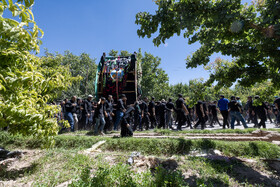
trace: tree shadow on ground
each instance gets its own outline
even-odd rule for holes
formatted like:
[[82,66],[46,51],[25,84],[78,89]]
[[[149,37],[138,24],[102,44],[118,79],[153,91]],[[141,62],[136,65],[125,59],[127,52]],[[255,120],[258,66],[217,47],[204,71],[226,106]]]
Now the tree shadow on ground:
[[191,187],[196,187],[201,185],[201,186],[205,185],[203,186],[211,186],[228,187],[229,185],[225,183],[221,180],[217,178],[213,177],[208,177],[203,179],[196,176],[197,175],[193,175],[191,176],[190,176],[185,180],[187,184]]
[[214,156],[219,160],[214,160],[211,158],[206,158],[206,162],[208,162],[211,166],[213,168],[218,171],[222,172],[225,171],[228,175],[239,183],[243,184],[247,183],[256,186],[262,185],[267,186],[280,186],[280,184],[279,179],[273,178],[274,177],[269,177],[259,172],[248,166],[242,161],[236,158],[232,159],[233,160],[228,159],[222,160],[226,157],[220,156]]
[[38,167],[38,165],[37,163],[33,163],[29,166],[18,169],[7,170],[5,169],[0,170],[0,180],[15,180],[22,177],[27,176],[25,175],[30,175],[35,173]]

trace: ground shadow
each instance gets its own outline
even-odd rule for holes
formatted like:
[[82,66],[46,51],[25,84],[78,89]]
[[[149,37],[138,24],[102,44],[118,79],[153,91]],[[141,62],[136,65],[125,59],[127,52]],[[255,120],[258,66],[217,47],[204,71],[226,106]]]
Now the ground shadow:
[[35,173],[38,167],[38,164],[36,163],[34,163],[29,166],[18,169],[20,170],[15,169],[9,170],[8,171],[4,169],[3,168],[0,172],[0,180],[15,180],[19,178],[23,177],[27,175],[30,175]]

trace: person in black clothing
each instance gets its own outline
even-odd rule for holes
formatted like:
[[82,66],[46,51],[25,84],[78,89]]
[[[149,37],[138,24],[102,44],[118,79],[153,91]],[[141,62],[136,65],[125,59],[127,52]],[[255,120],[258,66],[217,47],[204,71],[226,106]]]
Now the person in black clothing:
[[155,102],[155,100],[154,102],[155,98],[153,96],[148,106],[148,110],[151,123],[151,127],[152,129],[156,127],[157,125],[156,115],[155,110],[155,105],[156,107]]
[[168,128],[173,129],[172,125],[173,125],[172,111],[176,111],[176,110],[171,98],[169,98],[169,100],[167,104],[166,105],[167,110],[166,111],[166,121],[167,127],[170,127]]
[[228,104],[230,114],[231,118],[231,129],[234,129],[234,124],[236,119],[239,119],[242,123],[244,127],[244,128],[248,128],[248,127],[243,116],[242,117],[241,110],[242,106],[237,102],[235,96],[233,96],[232,95],[231,100]]
[[141,122],[142,120],[142,116],[141,109],[139,103],[139,101],[136,101],[134,105],[134,122],[133,131],[136,131],[138,126],[139,126],[139,130],[141,131],[143,130]]
[[131,118],[132,114],[135,109],[133,106],[129,106],[124,114],[124,115],[121,121],[121,137],[129,137],[133,136],[133,131],[131,125]]
[[116,118],[114,125],[114,129],[115,131],[118,130],[119,123],[120,123],[122,118],[124,114],[125,111],[126,113],[126,103],[127,99],[126,95],[122,94],[120,99],[119,99],[117,103]]
[[182,130],[182,126],[185,124],[186,120],[186,115],[190,114],[189,113],[184,103],[184,100],[182,94],[178,94],[178,98],[176,102],[176,106],[177,116],[178,125],[177,130]]
[[158,101],[155,102],[156,105],[155,106],[156,119],[157,123],[159,120],[160,122],[159,111],[160,102]]
[[273,104],[274,104],[275,108],[276,108],[275,112],[276,116],[276,125],[279,126],[280,124],[280,98],[276,97]]
[[257,116],[253,114],[253,103],[252,96],[249,96],[248,99],[246,106],[248,109],[248,113],[249,117],[247,121],[248,124],[251,120],[254,124],[254,127],[257,127],[258,125]]
[[213,103],[209,105],[209,112],[211,113],[212,117],[210,124],[211,127],[214,127],[213,123],[214,125],[216,122],[221,126],[222,126],[218,119],[217,112],[217,101],[214,101]]
[[101,66],[103,69],[104,66],[106,54],[104,51],[103,54],[101,57],[100,62],[101,62]]
[[105,117],[107,117],[108,116],[106,110],[106,100],[103,96],[99,101],[97,105],[97,107],[94,114],[94,118],[96,119],[95,130],[94,129],[94,134],[97,135],[99,134],[104,135],[103,131],[105,124]]
[[255,95],[255,100],[253,104],[253,112],[252,110],[253,115],[257,115],[260,119],[260,121],[257,126],[259,128],[264,127],[262,128],[266,128],[266,124],[265,123],[267,118],[266,117],[266,110],[269,108],[264,104],[266,103],[262,102],[259,101],[260,97],[257,95],[256,97]]
[[266,111],[267,118],[269,119],[270,123],[274,123],[273,122],[271,118],[271,115],[270,114],[272,113],[272,109],[271,105],[267,102],[265,102],[265,106],[266,105],[268,109]]
[[195,106],[195,113],[199,120],[198,121],[194,126],[195,130],[198,126],[198,125],[202,125],[201,126],[202,131],[205,127],[205,111],[203,106],[203,102],[202,101],[198,101],[196,105]]
[[94,108],[92,102],[92,100],[93,96],[91,95],[89,95],[87,99],[87,100],[84,101],[84,108],[86,115],[86,119],[85,128],[89,130],[90,128],[91,130],[92,125],[94,112]]
[[163,127],[164,130],[166,126],[166,111],[169,109],[167,109],[165,100],[163,99],[161,102],[160,106],[159,104],[159,109],[160,123],[158,127],[159,128]]
[[106,107],[107,117],[105,119],[106,123],[104,128],[105,134],[107,131],[111,131],[112,130],[113,122],[113,115],[114,117],[113,109],[113,105],[114,101],[112,95],[109,95],[105,105]]
[[145,97],[140,106],[142,114],[141,116],[142,118],[142,126],[144,126],[147,131],[149,128],[149,124],[150,122],[148,112],[148,104],[147,106],[148,99],[149,98]]
[[[70,101],[66,102],[65,106],[66,114],[67,119],[71,127],[71,131],[74,132],[75,130],[75,120],[73,115],[76,114],[76,108],[77,105],[76,100],[76,96],[73,96]],[[74,116],[78,117],[76,115]]]
[[205,124],[207,122],[209,118],[208,115],[209,115],[207,106],[205,101],[203,102],[203,106],[204,114],[205,114],[204,118]]

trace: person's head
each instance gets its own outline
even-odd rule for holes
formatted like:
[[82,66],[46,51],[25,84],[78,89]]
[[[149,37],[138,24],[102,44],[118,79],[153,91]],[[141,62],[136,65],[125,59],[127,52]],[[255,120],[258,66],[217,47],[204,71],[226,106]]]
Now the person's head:
[[223,97],[224,99],[224,95],[220,95],[221,100]]
[[248,96],[248,100],[251,101],[252,100],[252,96]]
[[113,96],[112,95],[108,95],[108,99],[110,102],[113,98]]
[[178,97],[181,98],[184,96],[182,94],[178,94]]
[[218,101],[213,101],[214,104],[218,103],[216,102]]
[[64,100],[65,103],[69,101],[68,100],[66,97]]
[[106,56],[106,54],[107,53],[103,52],[103,56]]
[[77,97],[75,96],[74,96],[70,99],[74,102],[76,102]]
[[146,97],[145,96],[143,100],[146,102],[148,102],[148,98]]
[[127,99],[126,95],[124,94],[122,94],[120,98],[124,101],[128,100]]
[[93,96],[92,95],[88,95],[88,99],[90,102],[93,98]]
[[166,102],[164,98],[163,100],[162,98],[161,103],[165,103]]
[[235,96],[231,96],[231,100],[235,100],[237,98]]
[[154,101],[156,99],[153,97],[151,97],[151,100]]
[[171,102],[172,102],[172,98],[169,98],[168,101]]
[[106,100],[105,97],[101,97],[101,104],[104,104]]
[[236,97],[236,100],[240,100],[240,97]]

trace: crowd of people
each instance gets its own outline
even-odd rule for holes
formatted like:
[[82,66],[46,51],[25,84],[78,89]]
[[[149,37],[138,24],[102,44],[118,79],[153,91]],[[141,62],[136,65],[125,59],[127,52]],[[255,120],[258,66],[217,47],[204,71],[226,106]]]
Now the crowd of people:
[[[280,98],[276,97],[274,103],[262,102],[259,96],[249,96],[247,102],[243,105],[239,97],[232,96],[230,100],[221,95],[219,100],[210,102],[199,101],[192,107],[188,107],[182,94],[178,94],[178,99],[173,103],[172,99],[156,101],[154,97],[150,98],[144,97],[137,100],[133,105],[126,105],[127,100],[126,95],[122,94],[119,99],[115,102],[111,94],[107,98],[101,97],[98,102],[93,101],[93,96],[89,95],[87,99],[83,100],[74,96],[70,100],[66,99],[60,103],[61,107],[61,112],[58,120],[64,119],[68,121],[71,127],[71,131],[80,130],[93,130],[95,135],[103,135],[113,130],[116,131],[121,130],[121,136],[132,136],[134,131],[139,130],[139,131],[159,128],[177,130],[181,131],[183,127],[193,129],[199,128],[204,129],[208,126],[213,128],[216,124],[222,127],[223,129],[228,128],[234,129],[241,122],[244,128],[248,128],[248,123],[253,122],[255,128],[266,128],[266,122],[268,118],[271,123],[280,124],[280,113],[278,112],[280,104]],[[222,124],[219,119],[219,112],[222,117]]]

